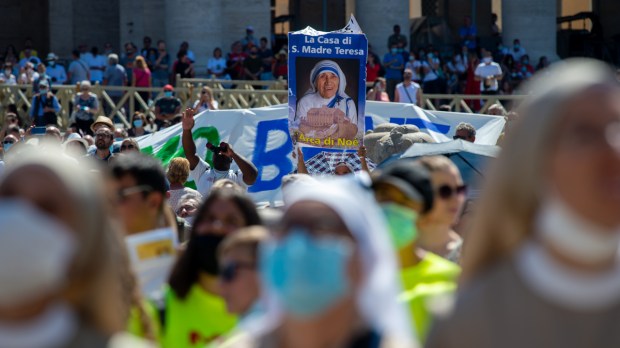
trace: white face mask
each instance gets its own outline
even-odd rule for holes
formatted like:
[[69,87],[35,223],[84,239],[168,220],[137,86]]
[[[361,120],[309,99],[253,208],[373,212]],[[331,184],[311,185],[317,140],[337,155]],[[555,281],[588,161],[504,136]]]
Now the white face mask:
[[0,272],[0,305],[5,307],[30,301],[55,292],[62,286],[76,247],[76,243],[73,237],[74,233],[56,220],[47,216],[23,200],[0,200],[0,220],[3,226],[0,236],[0,264],[3,268]]
[[185,225],[189,226],[193,226],[194,220],[195,217],[193,216],[188,216],[183,218],[185,221]]
[[492,58],[490,57],[484,57],[483,60],[484,63],[488,64],[492,62]]
[[620,226],[613,231],[599,226],[592,222],[587,220],[576,213],[554,194],[549,194],[541,206],[536,223],[536,228],[539,236],[563,254],[587,264],[594,264],[613,258],[618,252],[620,245]]

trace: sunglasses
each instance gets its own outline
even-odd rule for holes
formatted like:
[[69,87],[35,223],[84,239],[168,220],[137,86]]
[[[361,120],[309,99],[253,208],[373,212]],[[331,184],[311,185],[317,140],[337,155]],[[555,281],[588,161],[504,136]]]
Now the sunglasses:
[[235,280],[237,276],[240,269],[256,270],[256,266],[251,263],[236,262],[232,262],[227,264],[220,268],[219,276],[223,282],[229,283]]
[[443,199],[449,199],[454,195],[463,195],[465,194],[467,190],[467,186],[465,185],[461,185],[456,187],[452,187],[448,185],[444,185],[440,186],[437,192],[439,196]]
[[121,151],[128,150],[128,149],[132,150],[130,149],[135,149],[135,146],[131,144],[127,145],[122,145],[120,148]]
[[9,144],[13,144],[16,142],[12,141],[3,141],[4,146],[5,145]]
[[99,133],[95,134],[95,137],[98,138],[104,138],[111,137],[114,135],[107,133]]
[[464,140],[466,140],[466,137],[462,136],[458,136],[457,135],[453,136],[453,139],[455,140],[459,139]]

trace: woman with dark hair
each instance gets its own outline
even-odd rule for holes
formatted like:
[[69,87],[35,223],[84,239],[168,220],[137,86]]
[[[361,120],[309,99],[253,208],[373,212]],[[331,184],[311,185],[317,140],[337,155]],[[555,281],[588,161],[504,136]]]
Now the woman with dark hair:
[[229,188],[213,189],[195,216],[187,247],[174,266],[169,281],[169,286],[165,294],[165,302],[163,347],[201,347],[215,338],[230,331],[235,326],[236,318],[227,313],[225,302],[218,294],[218,279],[219,267],[217,259],[217,248],[224,238],[242,227],[260,225],[261,221],[254,204],[244,193]]
[[147,124],[146,116],[140,112],[136,112],[133,116],[132,120],[131,127],[128,131],[128,135],[131,137],[137,137],[150,134],[145,128]]

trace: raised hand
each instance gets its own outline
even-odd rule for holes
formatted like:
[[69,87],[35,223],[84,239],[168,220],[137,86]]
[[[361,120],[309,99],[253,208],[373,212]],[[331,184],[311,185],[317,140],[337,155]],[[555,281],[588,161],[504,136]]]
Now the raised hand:
[[196,110],[192,108],[188,108],[183,112],[182,123],[182,129],[191,131],[195,125],[194,116],[196,114]]

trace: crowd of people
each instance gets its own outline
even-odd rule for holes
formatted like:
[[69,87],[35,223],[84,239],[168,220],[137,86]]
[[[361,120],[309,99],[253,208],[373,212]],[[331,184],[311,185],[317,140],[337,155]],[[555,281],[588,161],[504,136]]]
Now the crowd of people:
[[[208,162],[199,155],[192,134],[197,107],[184,110],[181,115],[183,156],[164,162],[139,152],[139,144],[104,115],[89,126],[95,137],[60,131],[55,125],[21,131],[17,115],[9,114],[1,131],[3,156],[0,170],[0,347],[329,347],[610,347],[620,343],[614,320],[620,313],[620,197],[618,178],[620,174],[620,88],[614,72],[601,62],[585,60],[560,62],[529,81],[532,95],[518,107],[519,118],[507,128],[500,156],[485,175],[485,185],[480,197],[468,195],[467,185],[453,161],[443,156],[401,159],[381,167],[356,173],[345,164],[326,177],[309,176],[302,168],[282,178],[282,205],[258,207],[247,192],[259,175],[252,161],[236,152],[230,143],[208,144]],[[476,129],[462,122],[457,128],[453,138],[476,142]],[[144,134],[143,123],[137,122],[132,131]],[[191,178],[196,188],[186,186]]]
[[[519,85],[532,77],[534,73],[548,67],[550,63],[546,56],[541,57],[535,66],[518,38],[513,41],[512,46],[504,45],[496,25],[494,23],[494,47],[480,47],[476,27],[472,23],[470,17],[465,16],[463,26],[458,30],[459,38],[458,44],[453,48],[413,45],[408,45],[407,36],[403,35],[399,25],[394,26],[392,35],[388,38],[387,45],[389,51],[382,59],[370,48],[366,67],[367,81],[372,83],[372,88],[368,91],[367,100],[403,102],[421,105],[420,95],[421,91],[427,94],[437,94],[508,95],[513,93]],[[480,101],[469,101],[473,110],[480,110]]]
[[244,37],[231,45],[229,53],[224,55],[221,47],[215,48],[211,57],[198,57],[207,64],[200,72],[195,65],[197,58],[187,41],[182,42],[178,50],[174,52],[168,48],[165,41],[160,39],[154,46],[151,37],[144,37],[141,50],[134,42],[124,43],[122,54],[113,49],[112,43],[105,43],[102,51],[96,46],[89,47],[85,44],[81,44],[73,51],[69,61],[59,58],[53,51],[43,58],[34,47],[31,39],[26,39],[19,54],[14,45],[8,45],[0,58],[3,69],[0,75],[0,84],[17,85],[32,85],[38,89],[38,80],[49,80],[50,84],[61,85],[65,84],[74,85],[85,80],[103,85],[146,87],[162,87],[168,84],[175,84],[176,75],[186,78],[201,76],[218,79],[249,80],[270,80],[287,77],[287,47],[283,46],[276,54],[266,37],[256,39],[253,27],[248,26]]

